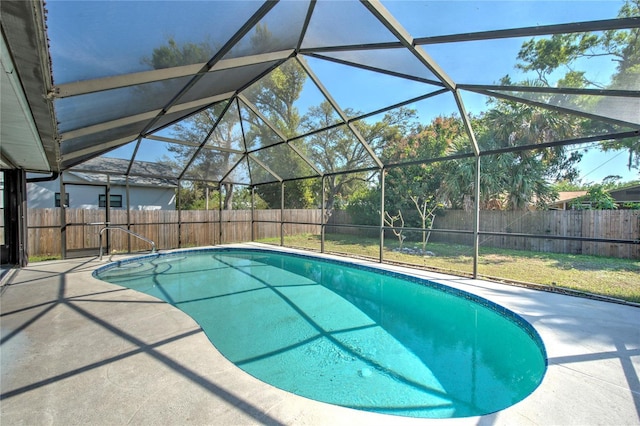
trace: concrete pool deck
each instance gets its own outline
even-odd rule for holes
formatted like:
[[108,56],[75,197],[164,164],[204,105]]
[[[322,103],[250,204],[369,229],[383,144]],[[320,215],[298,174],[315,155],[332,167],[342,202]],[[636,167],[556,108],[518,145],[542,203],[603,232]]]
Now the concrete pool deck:
[[[0,360],[0,421],[2,425],[25,424],[164,424],[382,425],[396,424],[529,425],[640,425],[640,308],[386,265],[385,268],[407,272],[462,289],[498,303],[523,316],[537,329],[546,346],[549,366],[543,382],[529,397],[507,409],[482,417],[436,420],[407,418],[369,413],[312,401],[272,387],[239,370],[215,349],[195,322],[179,310],[147,295],[94,279],[90,272],[106,263],[93,258],[35,263],[5,274],[0,299]],[[354,263],[379,264],[354,260]]]

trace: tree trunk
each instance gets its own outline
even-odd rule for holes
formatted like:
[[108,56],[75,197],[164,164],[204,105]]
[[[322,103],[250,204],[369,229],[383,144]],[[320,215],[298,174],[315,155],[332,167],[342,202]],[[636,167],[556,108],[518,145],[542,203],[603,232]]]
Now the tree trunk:
[[223,207],[224,210],[232,210],[233,190],[233,184],[224,184],[225,192]]

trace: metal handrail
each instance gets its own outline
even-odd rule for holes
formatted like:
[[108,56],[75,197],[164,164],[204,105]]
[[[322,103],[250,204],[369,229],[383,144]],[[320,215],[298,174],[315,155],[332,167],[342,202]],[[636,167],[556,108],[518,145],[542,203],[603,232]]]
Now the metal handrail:
[[113,229],[117,229],[129,234],[151,244],[152,248],[151,253],[155,253],[156,249],[155,243],[151,240],[142,236],[123,227],[117,226],[106,226],[100,230],[99,235],[100,254],[99,259],[102,260],[103,254],[102,236],[104,231]]

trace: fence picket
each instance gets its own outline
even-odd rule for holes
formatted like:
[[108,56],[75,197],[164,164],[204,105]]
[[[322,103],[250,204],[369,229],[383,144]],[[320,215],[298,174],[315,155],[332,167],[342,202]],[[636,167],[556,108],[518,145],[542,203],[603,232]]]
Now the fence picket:
[[[640,240],[640,210],[594,211],[482,211],[480,217],[480,230],[486,232],[522,233],[538,235],[543,238],[482,235],[480,240],[481,246],[535,251],[594,255],[627,258],[640,258],[640,244],[597,243],[582,241],[565,241],[543,237],[548,236],[566,236],[631,240]],[[181,211],[182,224],[178,227],[178,212],[169,210],[130,211],[131,230],[156,242],[159,249],[213,245],[223,243],[251,241],[251,210],[220,211],[216,210]],[[60,209],[28,209],[28,245],[30,255],[60,255]],[[100,225],[87,225],[105,220],[104,210],[66,209],[67,250],[98,247]],[[304,233],[319,235],[322,210],[314,209],[286,209],[282,218],[286,223],[284,228],[286,236]],[[281,210],[275,209],[254,211],[254,235],[256,239],[280,237]],[[435,218],[435,229],[473,231],[473,212],[446,210]],[[326,232],[373,236],[378,234],[376,230],[330,225],[352,225],[353,221],[346,211],[333,211],[327,226]],[[121,232],[112,232],[110,236],[111,249],[119,251],[139,251],[148,249],[150,244]],[[473,237],[468,234],[446,233],[433,231],[430,238],[431,242],[470,245]],[[111,225],[127,227],[127,211],[114,211],[110,215]],[[222,221],[222,237],[220,231],[220,217]]]

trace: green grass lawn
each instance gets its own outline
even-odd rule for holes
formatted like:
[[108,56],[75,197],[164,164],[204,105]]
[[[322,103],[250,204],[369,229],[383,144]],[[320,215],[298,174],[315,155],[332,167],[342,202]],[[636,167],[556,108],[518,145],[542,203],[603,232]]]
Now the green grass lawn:
[[53,260],[60,260],[62,256],[58,255],[31,255],[28,259],[30,263],[33,262],[39,262]]
[[[521,251],[480,247],[478,270],[480,276],[494,280],[512,281],[564,288],[640,303],[640,260],[578,255]],[[398,247],[397,239],[385,239],[384,261],[397,262],[462,275],[471,275],[473,250],[471,246],[437,243],[429,243],[426,249],[433,252],[434,256],[411,255],[392,251]],[[340,234],[327,234],[325,240],[325,252],[367,257],[375,260],[379,259],[379,244],[377,239]],[[286,236],[285,246],[316,250],[320,250],[320,237],[316,235],[304,235]],[[30,262],[59,259],[59,256],[30,257]],[[280,244],[280,237],[260,240],[265,243]],[[405,247],[415,247],[415,243],[405,243]]]
[[[640,261],[633,259],[623,259],[582,255],[547,253],[488,248],[480,248],[478,267],[479,275],[490,279],[530,283],[569,289],[640,303]],[[439,243],[429,243],[425,249],[433,252],[434,256],[410,255],[393,251],[398,245],[396,240],[385,239],[384,260],[398,262],[469,276],[472,272],[473,247]],[[379,244],[377,239],[338,234],[326,234],[325,239],[325,252],[330,253],[342,253],[379,259]],[[285,246],[320,250],[320,237],[316,235],[298,235],[285,237]],[[259,240],[260,242],[279,244],[280,238]],[[405,247],[414,247],[413,243],[405,243]]]

